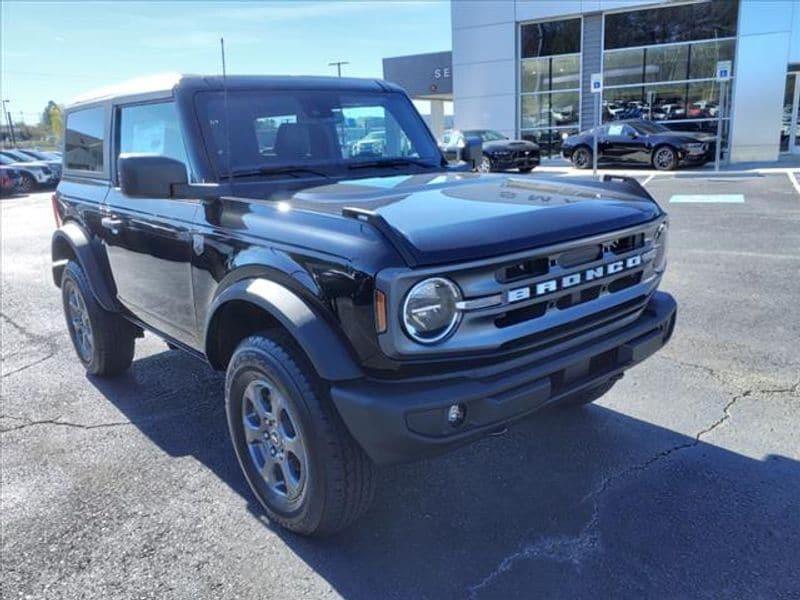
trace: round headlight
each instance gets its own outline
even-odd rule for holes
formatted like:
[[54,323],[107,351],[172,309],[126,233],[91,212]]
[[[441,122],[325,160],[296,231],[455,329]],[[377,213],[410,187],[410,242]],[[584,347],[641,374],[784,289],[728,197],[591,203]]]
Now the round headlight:
[[461,298],[461,294],[457,286],[452,282],[446,279],[437,277],[424,280],[417,284],[409,291],[403,304],[402,314],[404,327],[408,335],[414,340],[420,343],[427,344],[435,343],[442,340],[450,334],[456,327],[460,318],[460,312],[455,305]]

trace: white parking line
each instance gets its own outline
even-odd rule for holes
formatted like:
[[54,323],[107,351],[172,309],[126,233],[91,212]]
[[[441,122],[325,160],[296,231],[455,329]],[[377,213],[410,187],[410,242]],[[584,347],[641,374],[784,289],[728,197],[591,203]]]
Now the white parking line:
[[800,196],[800,183],[798,183],[798,180],[795,174],[791,171],[787,171],[787,176],[792,184],[794,188]]
[[646,178],[642,184],[643,187],[647,185],[656,175],[657,174],[651,174]]

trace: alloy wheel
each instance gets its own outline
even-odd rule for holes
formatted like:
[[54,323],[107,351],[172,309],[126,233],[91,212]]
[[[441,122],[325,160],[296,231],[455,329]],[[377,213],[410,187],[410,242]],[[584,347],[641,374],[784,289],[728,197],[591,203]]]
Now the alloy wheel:
[[481,161],[479,167],[479,171],[483,173],[489,173],[492,171],[492,167],[491,160],[487,157],[484,156]]
[[81,293],[73,281],[66,281],[67,306],[69,321],[75,344],[81,359],[88,363],[92,360],[94,349],[94,340],[91,323],[86,305]]
[[590,159],[590,155],[589,151],[584,148],[580,148],[574,152],[573,157],[573,161],[574,165],[578,168],[584,168],[589,165]]
[[299,499],[304,490],[308,471],[308,462],[305,444],[298,426],[299,421],[291,404],[275,384],[259,373],[259,376],[248,384],[243,393],[242,402],[242,420],[246,444],[251,462],[271,493],[274,502],[284,506]]
[[657,151],[654,160],[654,162],[657,169],[665,170],[669,170],[673,167],[675,158],[672,150],[668,148],[662,148]]

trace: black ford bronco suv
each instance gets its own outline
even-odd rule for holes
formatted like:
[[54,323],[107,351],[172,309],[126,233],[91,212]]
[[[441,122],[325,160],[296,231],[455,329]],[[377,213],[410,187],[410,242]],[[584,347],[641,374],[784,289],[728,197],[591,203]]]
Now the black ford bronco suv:
[[[67,110],[63,178],[52,200],[58,228],[52,239],[53,276],[62,293],[67,326],[80,360],[92,376],[118,375],[132,363],[135,341],[146,330],[226,373],[225,400],[230,436],[244,475],[271,519],[298,533],[324,535],[352,523],[371,503],[374,465],[420,458],[457,447],[547,405],[589,403],[608,391],[627,369],[665,345],[673,330],[677,305],[670,295],[656,290],[666,265],[667,216],[636,181],[622,178],[580,182],[472,173],[468,163],[481,157],[480,142],[469,139],[462,152],[463,165],[449,168],[428,128],[403,90],[383,81],[332,78],[188,76],[156,79],[110,90],[79,100]],[[380,144],[356,144],[373,131]]]

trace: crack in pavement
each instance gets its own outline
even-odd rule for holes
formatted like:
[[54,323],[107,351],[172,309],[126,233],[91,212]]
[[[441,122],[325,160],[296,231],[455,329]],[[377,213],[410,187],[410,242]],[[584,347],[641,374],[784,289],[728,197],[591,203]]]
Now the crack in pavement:
[[[26,327],[18,323],[13,319],[4,313],[0,312],[0,316],[11,326],[15,329],[24,337],[31,341],[45,346],[46,350],[46,355],[10,371],[6,371],[2,372],[2,378],[5,378],[37,365],[51,358],[56,355],[59,349],[58,343],[49,336],[31,331]],[[10,357],[5,356],[3,362]]]
[[0,415],[0,419],[6,419],[20,421],[24,421],[19,425],[6,428],[0,428],[0,434],[6,433],[23,429],[34,426],[51,425],[75,428],[88,430],[93,429],[106,428],[133,425],[131,421],[123,421],[93,424],[84,424],[61,420],[60,416],[55,418],[38,420],[29,420],[9,415]]
[[[650,457],[646,460],[603,478],[597,487],[581,499],[581,503],[592,501],[591,517],[577,535],[572,536],[566,535],[550,536],[525,545],[518,551],[503,559],[497,567],[477,584],[467,589],[470,598],[476,598],[478,593],[490,585],[502,574],[508,572],[520,561],[540,558],[571,563],[578,567],[585,556],[598,550],[601,544],[599,528],[600,506],[602,496],[618,482],[634,474],[642,473],[674,453],[695,447],[700,444],[701,440],[731,418],[731,410],[738,401],[753,394],[753,390],[748,389],[730,398],[723,408],[721,416],[712,423],[698,432],[691,441],[668,448]],[[778,392],[793,391],[800,387],[799,382],[786,390],[782,389]],[[708,369],[699,365],[698,368]]]

